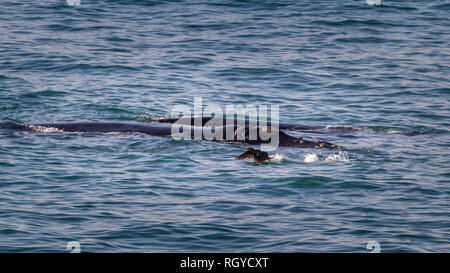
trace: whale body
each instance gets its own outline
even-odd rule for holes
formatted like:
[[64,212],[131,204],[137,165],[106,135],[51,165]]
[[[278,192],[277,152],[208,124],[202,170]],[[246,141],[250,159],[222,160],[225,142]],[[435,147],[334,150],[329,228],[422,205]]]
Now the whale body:
[[[19,130],[38,131],[43,128],[51,128],[66,132],[97,133],[108,133],[112,132],[133,133],[139,133],[157,136],[167,137],[172,136],[176,133],[183,134],[183,139],[197,139],[196,136],[200,136],[202,140],[213,140],[229,143],[233,143],[255,145],[270,143],[270,139],[266,139],[262,137],[262,132],[271,128],[272,124],[268,123],[268,126],[261,126],[251,127],[251,123],[245,122],[240,126],[238,125],[239,121],[234,120],[232,125],[227,125],[211,127],[204,127],[210,119],[205,118],[201,120],[200,126],[190,126],[192,120],[187,120],[177,124],[178,119],[165,119],[160,122],[156,121],[150,122],[122,121],[82,122],[45,123],[39,124],[24,125],[8,121],[0,123],[0,128],[8,130]],[[302,128],[308,130],[314,128],[305,126],[292,124],[283,124],[278,132],[279,146],[284,147],[315,148],[319,148],[342,149],[342,147],[329,142],[316,140],[308,140],[291,136],[280,129],[295,129]],[[212,139],[205,137],[204,131],[209,131],[213,133],[219,134],[219,139]],[[251,129],[256,129],[256,136],[250,138],[250,133]],[[225,133],[231,129],[233,133],[231,137]],[[227,121],[223,124],[229,124]]]

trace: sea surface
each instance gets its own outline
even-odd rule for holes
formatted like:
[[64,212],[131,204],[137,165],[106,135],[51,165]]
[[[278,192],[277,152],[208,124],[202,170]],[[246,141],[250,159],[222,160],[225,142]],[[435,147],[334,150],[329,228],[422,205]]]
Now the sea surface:
[[0,252],[68,252],[80,245],[80,252],[369,252],[368,243],[381,252],[450,252],[450,36],[450,1],[382,1],[381,5],[369,5],[365,0],[345,1],[210,1],[105,1],[81,0],[79,5],[70,5],[64,0],[0,1],[0,121],[12,121],[24,124],[71,121],[145,121],[157,117],[168,117],[176,105],[192,107],[195,97],[201,97],[205,105],[279,105],[280,121],[309,125],[344,126],[349,130],[325,130],[313,133],[291,132],[296,136],[329,141],[347,147],[347,151],[281,148],[269,154],[278,160],[258,164],[233,159],[246,150],[245,146],[203,141],[191,141],[136,134],[106,134],[0,130]]

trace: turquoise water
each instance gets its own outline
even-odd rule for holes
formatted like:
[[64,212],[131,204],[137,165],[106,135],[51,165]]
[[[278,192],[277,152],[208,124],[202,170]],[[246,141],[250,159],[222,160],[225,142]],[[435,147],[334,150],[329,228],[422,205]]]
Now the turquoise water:
[[378,242],[382,252],[450,252],[449,180],[450,48],[449,1],[383,1],[381,6],[370,6],[364,1],[81,1],[81,6],[70,6],[63,0],[4,2],[0,11],[0,121],[9,120],[22,123],[36,123],[90,120],[139,120],[168,116],[175,105],[192,105],[195,97],[202,97],[205,104],[232,105],[279,105],[281,121],[313,125],[352,126],[355,130],[303,135],[308,138],[324,139],[353,149],[346,152],[281,148],[273,153],[280,161],[258,164],[234,160],[246,147],[201,141],[183,141],[137,134],[75,134],[11,131],[0,131],[0,252],[67,252],[67,242],[79,241],[82,252],[244,252],[370,252],[365,247],[370,240]]

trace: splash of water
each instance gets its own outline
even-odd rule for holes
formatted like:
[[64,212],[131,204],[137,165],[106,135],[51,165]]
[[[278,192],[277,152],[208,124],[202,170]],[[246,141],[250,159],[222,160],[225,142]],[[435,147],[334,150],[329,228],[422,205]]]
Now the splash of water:
[[344,151],[339,151],[339,153],[337,154],[333,154],[329,155],[325,158],[325,162],[348,162],[349,160],[347,153]]
[[286,158],[286,157],[278,153],[274,154],[276,155],[271,156],[270,161],[273,162],[279,163]]
[[306,154],[304,158],[304,162],[307,163],[317,162],[319,159],[317,155],[316,154],[312,154],[308,153],[309,154]]

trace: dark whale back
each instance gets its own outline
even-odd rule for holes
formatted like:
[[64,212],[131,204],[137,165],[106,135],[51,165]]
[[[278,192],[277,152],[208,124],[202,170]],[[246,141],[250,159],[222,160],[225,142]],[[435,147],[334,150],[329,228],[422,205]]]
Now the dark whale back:
[[28,126],[20,124],[10,121],[3,121],[5,122],[0,122],[0,127],[1,129],[10,130],[31,130]]
[[[153,119],[152,122],[165,123],[176,123],[194,126],[203,126],[208,125],[206,124],[214,118],[212,117],[183,117],[179,118],[165,118]],[[323,126],[311,126],[299,124],[289,123],[277,123],[279,130],[308,130],[321,129],[326,128]],[[251,123],[256,121],[250,121],[250,119],[239,119],[223,118],[221,125],[225,126],[226,125],[230,126],[241,125],[248,126],[252,126]],[[272,126],[272,123],[269,121],[262,125]],[[261,124],[254,124],[259,126],[263,124]]]
[[141,133],[159,136],[166,136],[171,135],[171,130],[172,126],[165,124],[148,123],[136,122],[75,122],[71,123],[57,123],[37,124],[33,126],[49,127],[59,129],[68,132],[95,132],[99,133],[118,132],[131,132]]
[[[251,127],[247,126],[241,127],[237,125],[230,125],[212,128],[210,127],[199,127],[176,124],[170,122],[164,123],[130,122],[125,121],[119,122],[77,122],[55,123],[49,123],[28,125],[22,125],[10,121],[0,122],[0,128],[14,130],[37,130],[41,127],[58,129],[67,132],[81,132],[104,133],[114,132],[133,133],[140,133],[158,136],[170,136],[174,133],[183,133],[184,139],[197,139],[194,137],[199,136],[201,140],[225,141],[231,143],[238,143],[256,145],[271,143],[272,139],[264,140],[261,136],[261,131],[264,127],[266,131],[271,126],[265,127],[261,126]],[[280,130],[279,133],[279,146],[286,147],[313,148],[320,148],[343,149],[341,147],[331,143],[323,141],[313,141],[291,136]],[[222,133],[219,140],[206,138],[203,132],[208,131],[213,132]],[[234,133],[232,139],[228,139],[226,133],[227,129],[232,129]],[[255,128],[257,133],[255,139],[250,138],[250,130]],[[243,127],[244,137],[239,139],[237,132]]]

